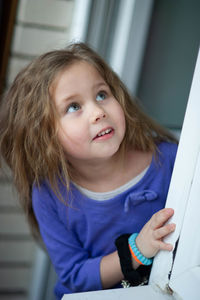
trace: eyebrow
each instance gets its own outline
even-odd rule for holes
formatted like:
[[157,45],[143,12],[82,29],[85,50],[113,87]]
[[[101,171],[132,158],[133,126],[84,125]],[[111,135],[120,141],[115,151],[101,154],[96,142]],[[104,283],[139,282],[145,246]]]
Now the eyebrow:
[[100,82],[94,85],[95,88],[97,88],[101,86],[108,86],[108,84],[107,83],[103,81],[104,82]]
[[[76,94],[76,93],[68,96],[64,96],[61,100],[62,103],[65,102],[65,103],[69,101],[73,100],[73,98],[75,98],[80,94]],[[92,87],[94,90],[100,88],[102,86],[107,87],[109,88],[108,84],[106,82],[102,81],[100,82],[99,82]],[[62,104],[60,105],[62,106]]]

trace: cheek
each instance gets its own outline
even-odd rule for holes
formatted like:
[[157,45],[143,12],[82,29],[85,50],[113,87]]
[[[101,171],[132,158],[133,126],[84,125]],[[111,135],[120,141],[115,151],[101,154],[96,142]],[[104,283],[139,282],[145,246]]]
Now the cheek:
[[116,103],[115,112],[114,114],[116,118],[118,125],[122,132],[124,133],[126,128],[126,124],[124,112],[121,106],[117,101]]
[[122,127],[125,131],[126,127],[126,124],[124,112],[121,108],[121,115],[120,113],[121,120],[120,118],[121,121]]
[[70,124],[71,125],[66,126],[63,124],[62,123],[58,131],[58,137],[61,144],[64,148],[65,150],[70,152],[76,148],[77,147],[79,147],[80,150],[80,145],[82,145],[85,138],[84,130],[80,130],[82,129],[81,127]]

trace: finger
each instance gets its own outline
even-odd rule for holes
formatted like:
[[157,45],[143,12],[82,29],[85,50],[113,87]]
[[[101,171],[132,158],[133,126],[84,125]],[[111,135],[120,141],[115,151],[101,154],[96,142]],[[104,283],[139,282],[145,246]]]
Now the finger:
[[168,224],[160,228],[156,229],[153,233],[153,237],[157,240],[164,238],[166,236],[171,233],[175,230],[176,226],[174,223],[169,223],[171,224]]
[[171,208],[165,208],[161,210],[154,214],[151,219],[151,227],[152,229],[156,229],[164,225],[171,217],[174,213],[174,210]]
[[157,241],[157,246],[156,244],[157,249],[167,251],[172,251],[173,249],[173,245],[169,243],[165,243],[162,241]]

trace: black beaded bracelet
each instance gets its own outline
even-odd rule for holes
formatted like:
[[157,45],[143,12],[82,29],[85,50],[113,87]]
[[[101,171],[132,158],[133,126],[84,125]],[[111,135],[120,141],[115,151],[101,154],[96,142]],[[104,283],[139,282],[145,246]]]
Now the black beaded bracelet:
[[122,235],[116,239],[115,244],[117,248],[118,254],[119,256],[121,269],[125,279],[129,282],[131,286],[143,285],[148,283],[149,275],[150,275],[151,265],[150,266],[146,266],[142,265],[137,268],[137,270],[134,270],[132,266],[132,259],[128,244],[128,238],[129,238],[131,234],[124,234]]

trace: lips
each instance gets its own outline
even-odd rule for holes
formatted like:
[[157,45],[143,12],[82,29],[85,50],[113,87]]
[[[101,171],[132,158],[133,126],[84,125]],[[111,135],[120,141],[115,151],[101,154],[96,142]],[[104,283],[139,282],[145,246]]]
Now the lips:
[[103,137],[112,133],[113,133],[114,129],[113,131],[113,128],[109,127],[107,128],[106,128],[100,131],[93,139],[93,140]]

